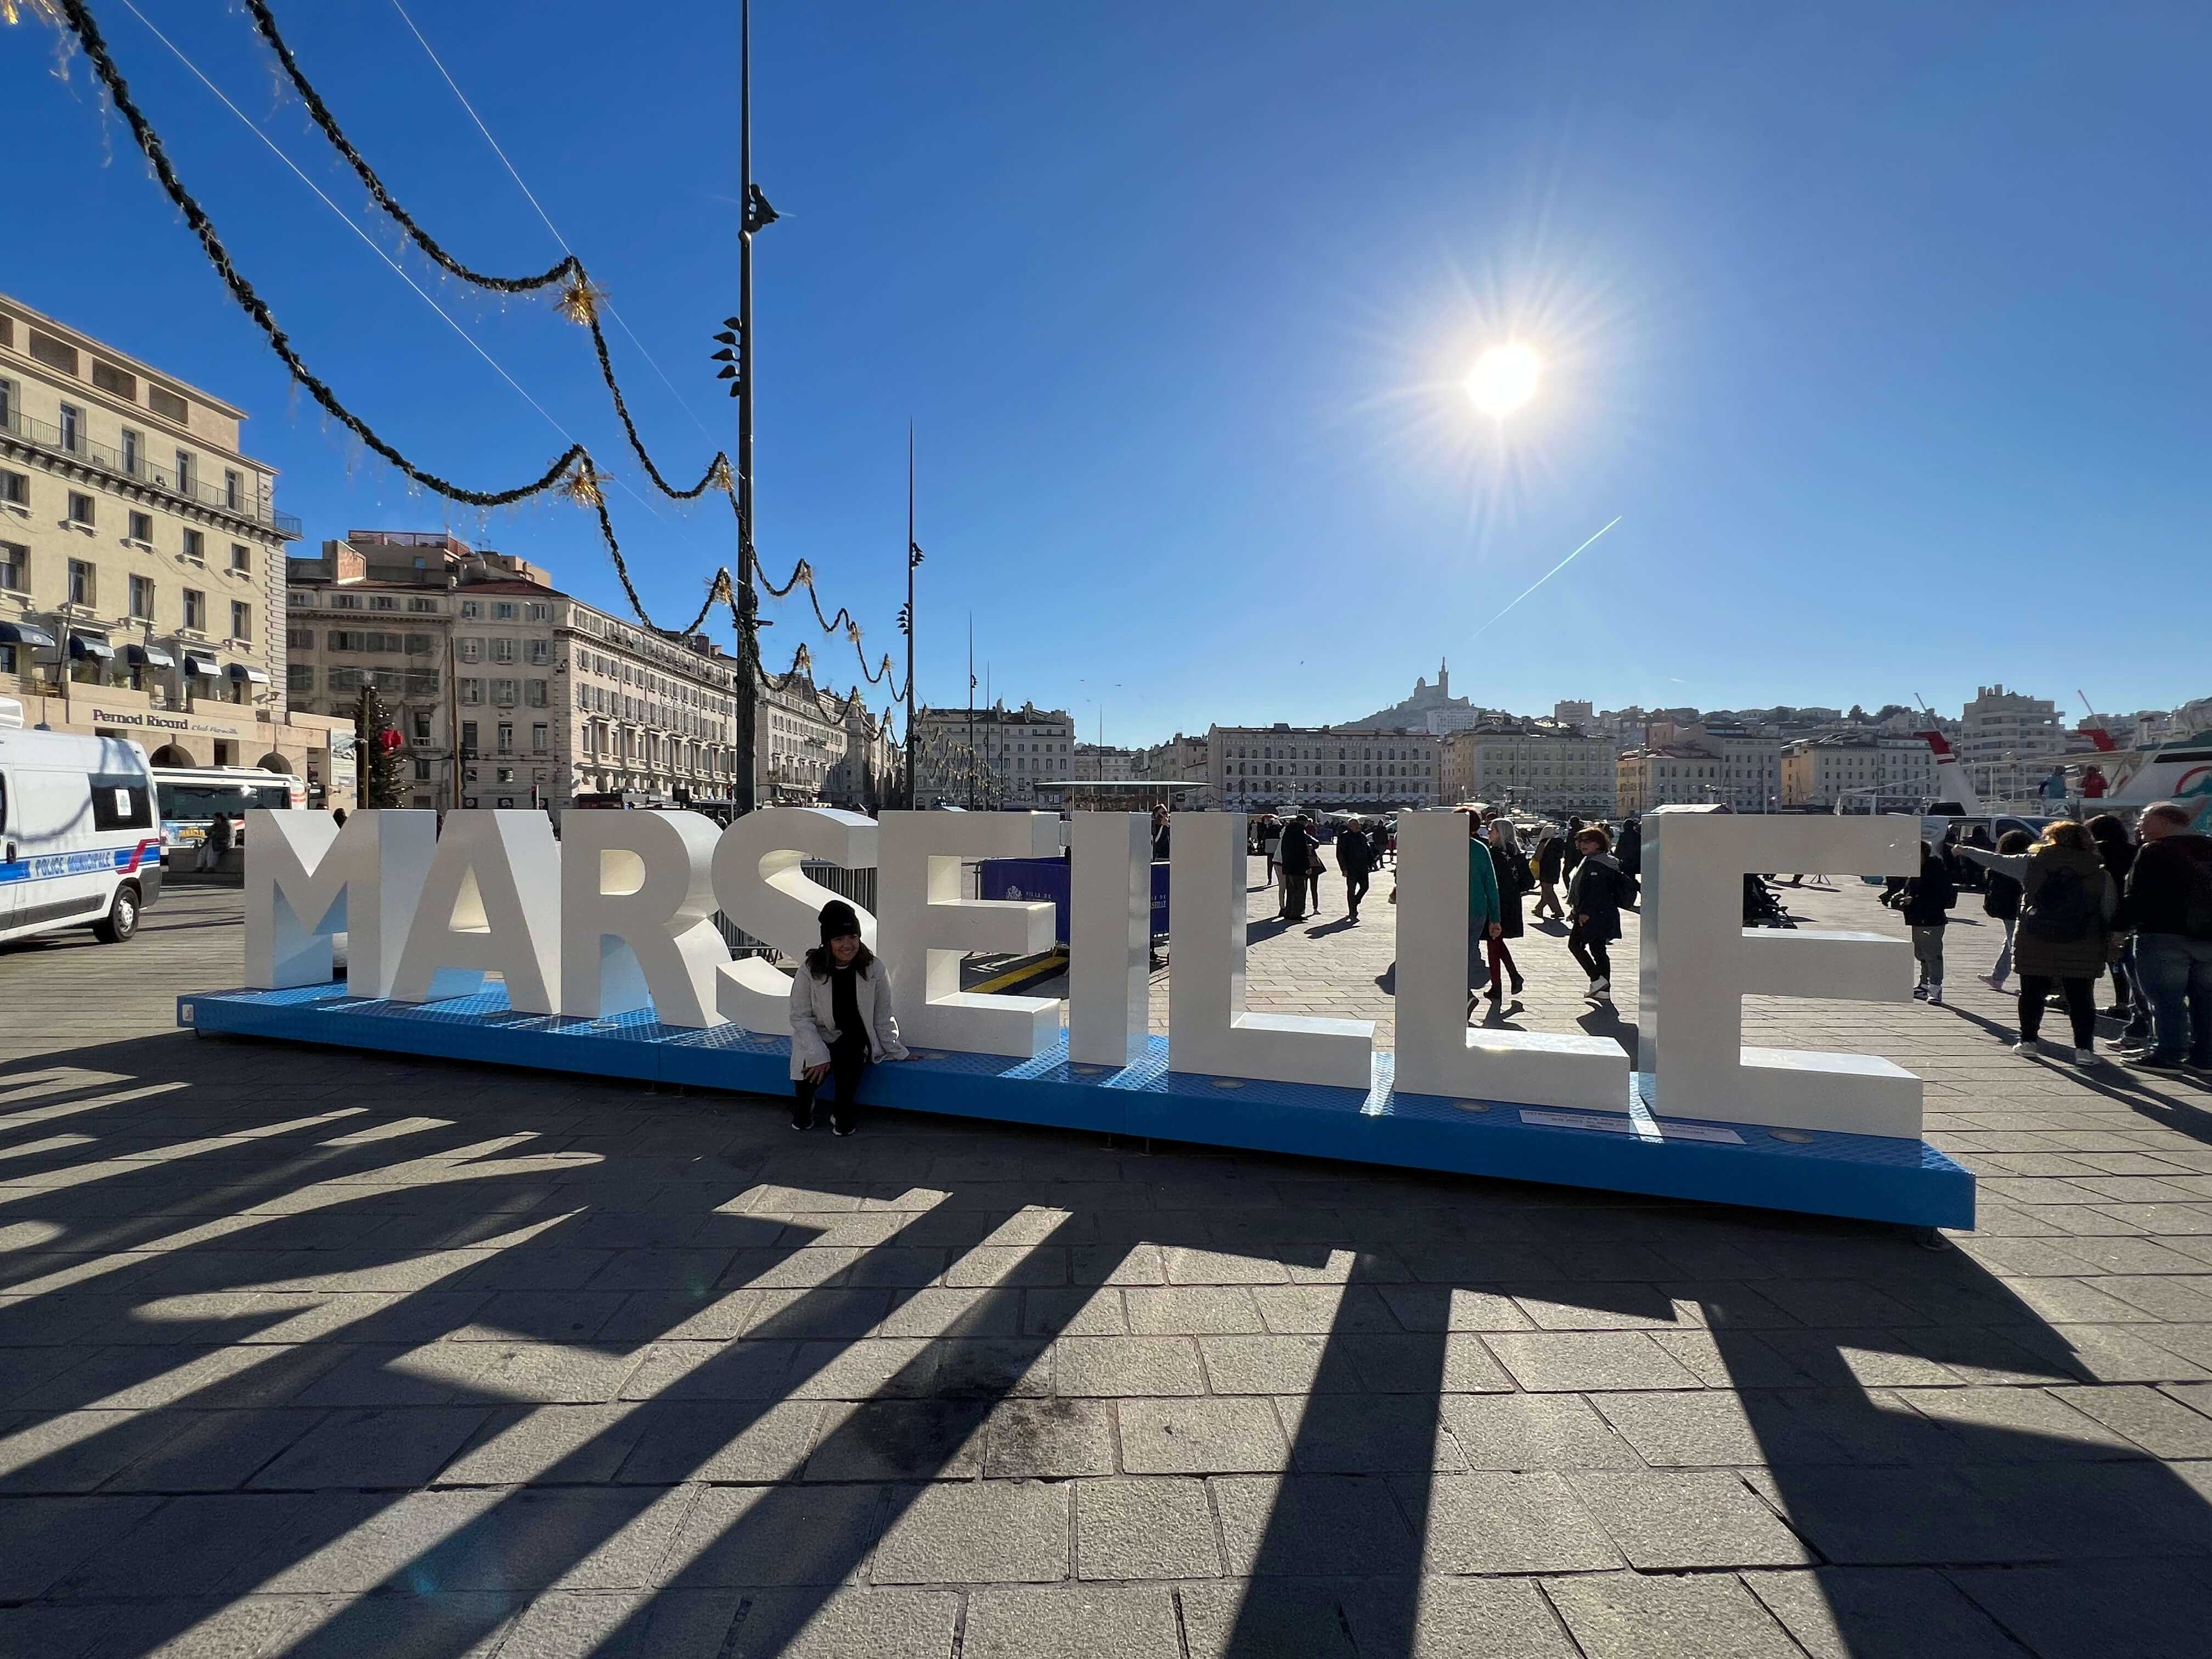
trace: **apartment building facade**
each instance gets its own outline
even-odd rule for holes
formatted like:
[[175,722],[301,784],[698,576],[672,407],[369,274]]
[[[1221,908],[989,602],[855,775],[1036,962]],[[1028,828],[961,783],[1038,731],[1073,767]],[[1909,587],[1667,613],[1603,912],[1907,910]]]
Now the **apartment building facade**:
[[140,741],[156,765],[259,767],[301,778],[317,805],[353,805],[350,726],[290,705],[284,684],[282,625],[285,548],[300,535],[297,520],[275,509],[276,471],[240,449],[244,411],[5,295],[0,295],[0,691],[23,702],[26,723]]
[[1614,813],[1617,787],[1614,751],[1610,743],[1578,728],[1547,720],[1490,721],[1448,735],[1443,743],[1443,799],[1447,804],[1483,803],[1544,816],[1607,818]]
[[1978,688],[1976,698],[1964,705],[1957,752],[1972,782],[1987,799],[2018,799],[2030,794],[2051,769],[2051,759],[2070,747],[2055,702],[2007,690],[2001,684]]
[[1131,781],[1143,775],[1145,751],[1122,748],[1078,743],[1074,745],[1067,776],[1070,780],[1101,782]]
[[1792,742],[1781,760],[1781,798],[1784,805],[1832,807],[1841,801],[1848,811],[1868,810],[1886,812],[1916,812],[1936,793],[1936,758],[1924,740],[1913,737],[1839,734]]
[[830,774],[824,794],[828,803],[874,814],[886,807],[904,805],[905,749],[890,722],[889,709],[881,718],[870,712],[856,685],[841,702],[831,694],[823,694],[822,705],[836,710],[846,733],[843,757]]
[[1177,732],[1169,741],[1151,746],[1145,751],[1143,775],[1149,781],[1206,783],[1210,779],[1208,740],[1203,736],[1190,736]]
[[758,704],[761,739],[755,750],[756,799],[761,805],[830,804],[856,806],[860,801],[842,797],[866,793],[849,764],[856,736],[847,726],[844,704],[820,694],[805,673],[792,675],[782,686],[763,685]]
[[1277,724],[1266,726],[1213,726],[1208,731],[1208,779],[1217,804],[1225,810],[1251,811],[1300,807],[1376,812],[1437,805],[1443,798],[1443,738],[1434,732],[1407,729],[1376,730],[1326,726],[1308,728]]
[[1043,805],[1036,786],[1071,779],[1074,743],[1073,720],[1065,710],[1039,710],[1030,702],[1012,710],[1000,702],[988,708],[925,708],[917,720],[916,805],[935,804],[1020,810]]
[[1721,800],[1723,763],[1720,756],[1691,744],[1660,745],[1646,744],[1622,751],[1616,759],[1617,809],[1624,817],[1666,805],[1714,805]]
[[407,805],[422,807],[567,808],[580,793],[626,793],[672,801],[728,800],[734,794],[735,662],[702,637],[672,641],[553,587],[545,572],[520,558],[474,548],[445,533],[357,531],[291,564],[286,595],[287,689],[295,705],[349,721],[363,685],[374,686],[402,738]]
[[1699,803],[1723,805],[1739,813],[1771,811],[1780,800],[1780,761],[1785,741],[1782,732],[1772,727],[1710,720],[1684,721],[1662,718],[1648,725],[1646,747],[1658,750],[1679,746],[1699,750],[1719,763],[1711,782],[1715,787]]

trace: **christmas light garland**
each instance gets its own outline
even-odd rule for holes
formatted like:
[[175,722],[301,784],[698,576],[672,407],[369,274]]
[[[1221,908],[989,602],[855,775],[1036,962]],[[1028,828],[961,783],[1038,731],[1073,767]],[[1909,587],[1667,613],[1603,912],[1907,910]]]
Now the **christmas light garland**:
[[[508,506],[555,489],[593,511],[620,584],[633,611],[650,632],[672,640],[696,633],[719,602],[726,602],[741,641],[745,637],[728,567],[716,569],[700,611],[685,628],[669,629],[654,623],[635,587],[609,513],[600,475],[586,445],[574,442],[532,481],[502,491],[472,489],[416,464],[343,403],[331,386],[310,368],[256,289],[236,266],[210,216],[185,188],[157,131],[136,102],[98,25],[83,0],[0,0],[0,24],[16,24],[25,9],[67,29],[90,63],[107,99],[126,124],[164,192],[182,216],[233,299],[259,329],[289,372],[324,410],[409,480],[447,499],[484,509]],[[604,380],[629,444],[654,485],[672,500],[695,500],[711,488],[727,495],[743,527],[726,455],[717,451],[696,485],[679,489],[663,477],[643,444],[621,392],[597,313],[599,293],[574,255],[536,276],[501,277],[474,270],[446,251],[394,198],[342,130],[285,44],[264,0],[245,0],[246,9],[325,136],[355,169],[373,198],[434,262],[454,276],[494,291],[523,294],[562,283],[558,309],[588,329]],[[803,558],[781,588],[760,576],[761,586],[779,599],[803,583],[824,632],[846,631],[870,684],[885,684],[893,667],[887,653],[878,669],[869,668],[858,623],[845,607],[826,616],[814,591],[812,569]],[[811,682],[811,653],[803,642],[783,676],[769,675],[751,650],[749,666],[762,682],[781,691],[801,672]],[[894,686],[894,705],[905,696]]]

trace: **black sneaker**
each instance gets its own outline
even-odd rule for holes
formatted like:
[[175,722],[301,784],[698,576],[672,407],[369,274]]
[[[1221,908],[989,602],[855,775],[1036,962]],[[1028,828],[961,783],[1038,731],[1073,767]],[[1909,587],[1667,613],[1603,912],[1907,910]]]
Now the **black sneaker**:
[[839,1138],[850,1137],[857,1129],[857,1121],[833,1115],[830,1124],[833,1134]]
[[2175,1075],[2182,1073],[2187,1068],[2183,1059],[2160,1057],[2154,1053],[2124,1055],[2124,1062],[2133,1068],[2160,1074]]
[[793,1130],[803,1131],[811,1130],[814,1115],[810,1104],[803,1107],[794,1107],[790,1115],[790,1126]]

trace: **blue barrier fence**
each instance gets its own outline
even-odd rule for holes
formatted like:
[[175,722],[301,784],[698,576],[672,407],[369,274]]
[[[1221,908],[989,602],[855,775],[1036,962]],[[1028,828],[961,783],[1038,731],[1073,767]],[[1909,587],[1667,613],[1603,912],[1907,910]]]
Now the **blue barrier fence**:
[[[1057,943],[1065,947],[1069,942],[1070,862],[1061,859],[1002,859],[983,860],[981,865],[979,896],[987,899],[1048,901],[1054,906],[1054,936]],[[1169,936],[1169,864],[1164,860],[1151,865],[1152,936],[1158,939]]]

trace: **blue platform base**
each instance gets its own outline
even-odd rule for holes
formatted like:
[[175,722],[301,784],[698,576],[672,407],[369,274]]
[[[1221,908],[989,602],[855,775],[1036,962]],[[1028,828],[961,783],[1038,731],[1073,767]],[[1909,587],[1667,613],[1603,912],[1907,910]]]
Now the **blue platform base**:
[[[1145,1060],[1121,1069],[1070,1065],[1064,1043],[1031,1060],[931,1049],[910,1063],[872,1066],[860,1091],[863,1103],[896,1109],[1896,1223],[1966,1230],[1974,1224],[1974,1183],[1971,1174],[1922,1141],[1653,1117],[1637,1097],[1620,1114],[1552,1110],[1497,1102],[1458,1101],[1394,1091],[1391,1056],[1378,1054],[1370,1091],[1169,1073],[1166,1040],[1152,1037]],[[479,995],[422,1006],[351,998],[336,984],[283,989],[180,996],[178,1023],[196,1030],[787,1097],[789,1042],[721,1026],[702,1030],[661,1025],[648,1012],[591,1020],[513,1013],[495,984]]]

